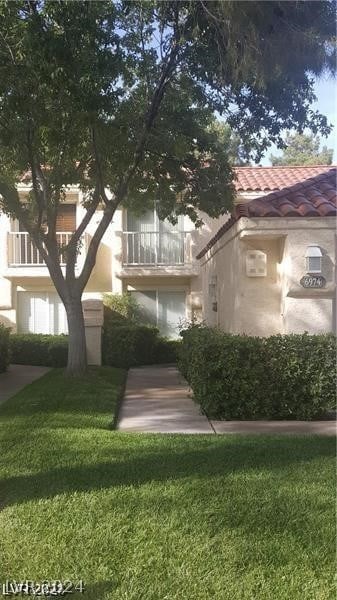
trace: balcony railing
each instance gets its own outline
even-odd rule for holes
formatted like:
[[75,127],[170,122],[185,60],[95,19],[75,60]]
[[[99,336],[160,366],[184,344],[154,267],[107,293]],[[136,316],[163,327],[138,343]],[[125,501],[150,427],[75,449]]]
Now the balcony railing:
[[161,266],[168,265],[172,266],[183,265],[190,262],[190,253],[189,242],[190,238],[188,233],[181,231],[169,232],[148,231],[150,232],[123,232],[123,265],[134,266],[144,265],[151,266]]
[[[34,245],[28,232],[8,232],[8,261],[9,267],[24,266],[45,266],[44,261],[38,249]],[[56,236],[59,247],[66,246],[69,242],[73,232],[57,232]],[[61,265],[65,266],[64,258],[61,256]],[[86,236],[85,238],[85,244],[86,242]]]

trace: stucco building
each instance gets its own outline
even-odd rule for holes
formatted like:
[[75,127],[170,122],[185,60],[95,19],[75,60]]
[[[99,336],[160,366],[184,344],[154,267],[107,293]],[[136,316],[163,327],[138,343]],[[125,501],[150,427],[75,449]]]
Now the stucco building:
[[[163,334],[174,337],[178,334],[178,324],[185,320],[201,319],[230,331],[264,335],[280,332],[309,330],[318,332],[335,329],[335,261],[336,169],[331,167],[238,167],[236,171],[237,202],[233,215],[213,220],[203,214],[204,226],[196,231],[188,217],[182,217],[176,226],[159,221],[155,209],[138,218],[123,209],[117,211],[100,245],[95,267],[84,293],[84,298],[100,298],[104,292],[120,293],[127,291],[136,296],[147,321],[158,326]],[[58,333],[67,332],[66,314],[43,261],[18,221],[0,214],[0,321],[20,332]],[[59,213],[57,227],[60,243],[65,245],[83,216],[82,193],[77,186],[67,187],[66,200]],[[305,255],[310,245],[322,252],[322,272],[315,274],[326,281],[320,289],[304,288],[300,282],[306,271]],[[98,211],[84,234],[77,264],[80,272],[88,243],[101,215]],[[29,193],[30,185],[22,183],[18,187],[22,200]],[[261,271],[252,276],[254,268]]]
[[[182,217],[176,226],[159,221],[155,209],[138,218],[123,209],[118,209],[101,242],[95,266],[82,299],[101,298],[103,293],[131,292],[143,307],[144,318],[149,322],[158,326],[163,334],[172,337],[178,336],[178,323],[195,318],[202,319],[201,278],[196,255],[216,231],[221,221],[205,217],[205,224],[201,231],[196,229],[188,217]],[[19,332],[46,333],[67,333],[67,321],[64,307],[55,289],[44,262],[19,221],[0,213],[0,322]],[[57,223],[57,235],[61,245],[65,245],[83,217],[82,193],[77,186],[67,188],[65,201],[60,208]],[[81,271],[88,243],[102,215],[98,210],[83,236],[81,249],[77,259],[77,271]],[[17,186],[23,202],[31,187],[22,183]]]
[[286,167],[252,168],[237,168],[237,203],[230,219],[222,226],[198,255],[202,279],[204,320],[211,325],[218,326],[227,332],[263,336],[279,333],[300,333],[306,331],[310,333],[336,332],[336,167]]

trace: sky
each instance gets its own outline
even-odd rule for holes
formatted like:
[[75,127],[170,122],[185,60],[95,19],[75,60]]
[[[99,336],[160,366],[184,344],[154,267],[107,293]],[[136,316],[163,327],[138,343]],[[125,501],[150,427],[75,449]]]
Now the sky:
[[[316,81],[315,88],[315,93],[317,97],[317,101],[312,106],[328,118],[328,122],[333,124],[334,128],[328,138],[322,138],[322,144],[334,149],[333,163],[337,164],[337,80],[324,77]],[[271,154],[277,155],[283,153],[273,145],[267,151],[264,157],[260,162],[260,164],[267,166],[271,164],[268,156]]]

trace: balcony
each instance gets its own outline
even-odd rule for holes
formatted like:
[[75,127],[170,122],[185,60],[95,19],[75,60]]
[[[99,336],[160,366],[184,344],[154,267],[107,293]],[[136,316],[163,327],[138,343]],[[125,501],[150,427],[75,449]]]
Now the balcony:
[[150,231],[148,232],[123,232],[123,265],[134,266],[160,266],[169,265],[173,266],[186,264],[186,262],[190,262],[189,245],[189,238],[187,233],[179,231],[175,232],[164,233],[156,231]]
[[[36,248],[31,240],[29,233],[25,232],[8,232],[8,270],[7,275],[20,276],[37,276],[35,275],[45,276],[49,275],[47,268],[39,250]],[[69,242],[73,232],[57,232],[56,236],[59,247],[66,246]],[[85,256],[88,243],[88,234],[82,235],[82,244],[81,249],[78,255],[77,268]],[[62,257],[60,265],[65,268],[65,262]]]
[[192,264],[191,241],[190,232],[178,231],[163,232],[159,231],[133,232],[127,231],[122,233],[122,270],[117,274],[121,277],[127,277],[141,275],[158,276],[197,275],[196,266]]
[[[26,232],[10,232],[8,235],[8,267],[23,266],[46,266],[40,253],[33,244],[28,233]],[[60,247],[68,244],[72,234],[71,232],[58,232],[56,235],[58,244]],[[63,266],[65,263],[61,263]]]

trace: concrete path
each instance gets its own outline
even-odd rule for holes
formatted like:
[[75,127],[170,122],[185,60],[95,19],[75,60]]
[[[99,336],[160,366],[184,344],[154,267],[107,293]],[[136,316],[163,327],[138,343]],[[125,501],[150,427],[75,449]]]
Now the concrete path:
[[117,427],[119,430],[132,432],[175,433],[231,434],[309,434],[336,435],[336,420],[310,421],[210,421],[200,413],[200,407],[191,399],[191,392],[187,384],[174,366],[164,366],[149,366],[130,369],[128,375],[124,399],[121,406]]
[[305,434],[336,435],[336,420],[325,420],[323,421],[212,421],[212,426],[217,434]]
[[0,404],[4,402],[14,395],[24,387],[40,377],[50,370],[49,367],[19,365],[10,365],[6,373],[0,373]]
[[174,366],[149,366],[129,369],[124,399],[122,403],[117,426],[118,430],[133,432],[182,433],[214,433],[208,419],[200,413],[199,406],[191,399],[189,389],[185,381]]

